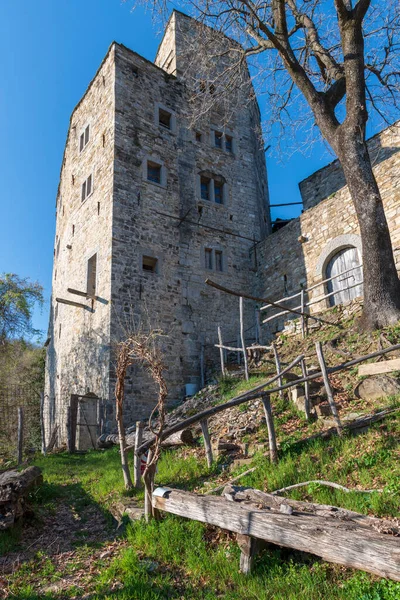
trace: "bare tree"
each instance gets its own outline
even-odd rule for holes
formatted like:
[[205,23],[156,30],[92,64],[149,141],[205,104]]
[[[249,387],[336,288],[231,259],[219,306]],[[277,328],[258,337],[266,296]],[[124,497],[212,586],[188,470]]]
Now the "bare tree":
[[[256,66],[250,69],[254,80],[262,81],[263,91],[270,99],[269,111],[274,121],[279,120],[283,126],[289,121],[299,122],[299,102],[303,101],[323,137],[340,161],[356,211],[363,243],[364,299],[363,325],[368,328],[381,327],[396,322],[400,317],[400,285],[395,265],[390,237],[381,197],[374,175],[366,141],[366,126],[369,115],[373,110],[387,123],[391,122],[398,106],[400,73],[400,19],[397,0],[376,1],[363,0],[188,0],[177,3],[204,24],[204,31],[210,26],[224,35],[225,52],[218,52],[225,65],[223,72],[215,68],[215,53],[209,62],[214,65],[214,76],[219,88],[214,85],[206,96],[210,107],[221,100],[228,87],[230,94],[235,84],[243,85],[244,77],[237,74],[247,68],[246,59],[257,60]],[[153,7],[161,13],[168,4],[165,0],[153,0]],[[202,53],[195,53],[195,60],[207,53],[209,46],[201,44]],[[203,111],[196,111],[204,116],[206,107],[203,100]]]
[[[146,331],[140,326],[133,331],[129,333],[124,341],[118,343],[116,349],[116,384],[115,388],[116,404],[116,417],[118,428],[122,469],[126,489],[131,489],[133,486],[126,454],[125,431],[123,420],[124,387],[127,370],[132,364],[136,363],[146,368],[158,388],[157,400],[149,418],[149,426],[151,431],[155,436],[155,441],[151,449],[151,457],[146,466],[143,476],[147,494],[151,496],[155,472],[161,449],[161,435],[165,424],[166,402],[168,391],[164,376],[165,365],[157,341],[163,334],[160,330],[150,329]],[[157,424],[156,429],[152,426],[153,418],[157,413]]]

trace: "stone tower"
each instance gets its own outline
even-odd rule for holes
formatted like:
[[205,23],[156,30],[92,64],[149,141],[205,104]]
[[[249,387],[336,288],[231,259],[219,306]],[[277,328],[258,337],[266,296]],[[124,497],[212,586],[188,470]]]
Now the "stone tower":
[[[114,379],[112,345],[133,322],[162,329],[166,335],[163,342],[171,404],[184,398],[186,384],[200,385],[200,355],[207,362],[214,358],[218,323],[226,340],[236,340],[238,331],[238,299],[222,294],[204,284],[207,276],[232,289],[250,291],[254,284],[255,270],[250,251],[269,231],[268,195],[264,157],[259,135],[261,121],[256,101],[245,98],[231,111],[229,124],[218,110],[211,111],[197,129],[192,126],[190,74],[196,71],[196,60],[188,61],[186,42],[197,30],[198,22],[176,11],[171,15],[154,64],[119,44],[114,42],[81,101],[73,111],[63,160],[57,202],[57,218],[45,391],[46,431],[50,432],[56,423],[59,428],[59,442],[65,442],[68,409],[72,393],[91,402],[90,426],[100,425],[103,432],[113,428],[113,407]],[[134,366],[126,383],[126,423],[148,416],[154,403],[154,390],[144,370]],[[254,314],[249,306],[246,325],[249,337],[253,337]],[[200,81],[202,94],[214,93],[214,89]],[[225,37],[215,32],[216,39],[224,44]]]

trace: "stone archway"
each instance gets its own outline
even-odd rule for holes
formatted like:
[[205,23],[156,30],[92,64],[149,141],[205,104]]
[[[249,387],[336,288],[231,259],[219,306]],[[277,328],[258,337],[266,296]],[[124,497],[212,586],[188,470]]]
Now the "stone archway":
[[353,234],[346,234],[333,239],[326,245],[318,260],[316,271],[319,280],[323,281],[331,277],[335,278],[331,281],[327,282],[324,286],[325,293],[333,294],[327,300],[327,306],[346,303],[357,297],[362,296],[362,270],[355,267],[361,264],[362,249],[362,245],[360,236]]

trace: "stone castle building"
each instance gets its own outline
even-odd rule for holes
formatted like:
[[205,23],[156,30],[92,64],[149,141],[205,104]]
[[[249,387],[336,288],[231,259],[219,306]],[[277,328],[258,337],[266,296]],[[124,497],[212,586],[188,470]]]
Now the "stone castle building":
[[[78,445],[85,447],[82,425],[91,431],[91,437],[114,428],[114,385],[113,344],[124,337],[124,331],[135,326],[162,328],[170,404],[181,400],[192,384],[194,390],[201,385],[201,366],[215,358],[218,324],[223,331],[224,340],[236,342],[238,334],[238,300],[204,284],[207,277],[228,288],[264,297],[281,298],[324,279],[328,267],[338,254],[350,249],[357,261],[360,243],[354,210],[338,164],[334,162],[300,184],[305,213],[271,235],[266,167],[260,132],[260,113],[248,79],[234,98],[225,93],[223,108],[217,105],[201,125],[193,126],[193,80],[200,95],[215,94],[215,85],[202,78],[200,58],[187,47],[199,25],[192,19],[174,10],[153,63],[114,41],[84,96],[71,115],[58,192],[51,309],[47,353],[45,396],[46,435],[58,424],[58,443],[66,442],[67,418],[71,395],[79,396]],[[371,140],[370,145],[395,247],[400,237],[400,214],[399,155],[400,127],[396,125]],[[135,366],[126,381],[126,424],[148,416],[154,404],[154,389],[144,369]],[[245,307],[246,338],[253,341],[257,334],[254,303],[247,301]],[[226,38],[214,32],[216,43],[226,43]],[[323,308],[325,302],[313,305],[312,311]]]
[[[167,364],[170,403],[184,398],[186,384],[200,385],[200,348],[212,349],[219,323],[228,339],[236,339],[237,333],[232,311],[237,312],[238,301],[203,284],[209,275],[225,286],[251,290],[255,281],[255,266],[250,251],[269,231],[268,191],[264,155],[260,142],[260,114],[256,101],[248,101],[248,87],[243,86],[243,98],[235,99],[240,107],[226,124],[225,114],[216,110],[200,129],[192,129],[190,115],[192,91],[185,81],[186,74],[196,70],[196,58],[188,56],[185,44],[198,25],[195,21],[175,11],[168,24],[154,64],[119,44],[113,43],[84,96],[72,113],[62,167],[58,196],[52,296],[45,396],[48,432],[58,423],[60,442],[65,441],[67,414],[71,394],[100,398],[103,429],[112,425],[114,388],[112,344],[124,336],[124,330],[139,322],[161,329],[166,333],[163,348]],[[126,385],[126,422],[131,423],[150,414],[155,398],[151,383],[143,368],[134,368]],[[212,95],[214,84],[199,80],[200,92]],[[93,422],[95,406],[92,410],[87,418]]]

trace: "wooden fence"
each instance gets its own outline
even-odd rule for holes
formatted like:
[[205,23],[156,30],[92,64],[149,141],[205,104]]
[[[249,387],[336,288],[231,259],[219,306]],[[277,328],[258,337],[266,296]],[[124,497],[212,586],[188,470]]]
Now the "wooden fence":
[[[339,293],[339,290],[322,294],[316,297],[310,297],[310,293],[323,285],[323,292],[325,292],[325,286],[330,282],[351,272],[362,268],[362,264],[342,272],[332,277],[323,280],[307,288],[303,288],[294,294],[277,300],[275,304],[283,305],[300,297],[300,304],[293,307],[287,307],[287,309],[271,315],[265,318],[260,318],[262,325],[291,313],[294,311],[299,311],[301,315],[301,327],[303,339],[307,334],[307,322],[309,315],[307,309],[311,306],[319,303]],[[267,303],[259,308],[260,314],[276,307],[271,303]],[[349,285],[343,288],[343,290],[349,290],[361,286],[363,282],[362,276],[360,281],[353,285]]]
[[9,461],[13,464],[20,464],[25,456],[29,453],[40,450],[41,446],[40,412],[41,408],[41,397],[40,390],[33,386],[13,385],[9,385],[0,388],[0,461]]

